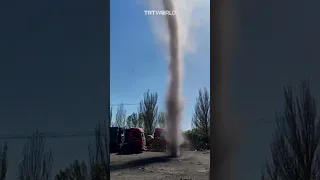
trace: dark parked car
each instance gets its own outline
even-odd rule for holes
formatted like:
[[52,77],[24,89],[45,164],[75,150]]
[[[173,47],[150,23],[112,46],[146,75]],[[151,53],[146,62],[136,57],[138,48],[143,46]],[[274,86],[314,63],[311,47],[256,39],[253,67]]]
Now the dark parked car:
[[110,127],[110,153],[115,153],[119,151],[120,147],[123,142],[124,138],[124,128],[118,127]]

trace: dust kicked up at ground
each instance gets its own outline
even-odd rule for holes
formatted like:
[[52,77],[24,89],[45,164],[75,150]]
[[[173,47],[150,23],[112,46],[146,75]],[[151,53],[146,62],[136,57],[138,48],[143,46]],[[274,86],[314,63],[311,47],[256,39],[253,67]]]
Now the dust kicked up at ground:
[[142,180],[159,180],[163,179],[168,180],[208,180],[209,176],[210,160],[210,151],[182,151],[182,156],[178,158],[172,158],[167,154],[163,152],[147,152],[149,151],[138,154],[124,155],[110,154],[110,162],[111,180],[133,180],[137,179]]

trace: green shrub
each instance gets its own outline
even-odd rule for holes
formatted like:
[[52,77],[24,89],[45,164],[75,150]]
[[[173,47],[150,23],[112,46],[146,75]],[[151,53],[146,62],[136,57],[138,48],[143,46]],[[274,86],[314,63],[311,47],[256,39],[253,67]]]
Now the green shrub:
[[184,136],[189,143],[189,148],[193,150],[200,150],[209,149],[209,147],[205,142],[206,138],[203,134],[202,136],[203,133],[200,133],[198,129],[194,128],[195,129],[188,130],[183,133],[184,135]]

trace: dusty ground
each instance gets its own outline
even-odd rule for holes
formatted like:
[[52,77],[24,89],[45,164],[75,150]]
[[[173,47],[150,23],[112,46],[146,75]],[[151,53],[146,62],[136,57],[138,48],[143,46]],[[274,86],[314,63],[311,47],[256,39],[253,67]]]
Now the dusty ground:
[[168,157],[166,153],[158,152],[144,152],[140,154],[128,155],[121,155],[111,154],[110,156],[111,160],[110,164],[111,172],[111,179],[114,180],[156,180],[163,180],[161,179],[170,180],[208,180],[209,178],[210,156],[210,152],[206,152],[184,151],[182,157],[174,159]]

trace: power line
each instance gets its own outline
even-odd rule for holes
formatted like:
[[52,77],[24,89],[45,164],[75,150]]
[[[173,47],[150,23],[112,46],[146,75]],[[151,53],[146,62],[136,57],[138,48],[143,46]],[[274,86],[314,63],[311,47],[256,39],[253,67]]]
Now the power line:
[[[119,105],[128,106],[136,106],[141,104],[139,103],[119,103],[117,104],[110,104],[110,106],[121,106]],[[183,101],[186,102],[193,102],[197,100],[185,100],[187,101]],[[158,102],[161,103],[165,103],[163,102]]]
[[[55,133],[41,133],[39,136],[41,137],[53,139],[52,138],[60,139],[67,138],[85,137],[94,137],[95,135],[95,133],[93,132],[82,132],[80,133],[67,133],[69,134],[63,133],[59,133],[61,134]],[[0,140],[16,140],[29,139],[33,137],[32,135],[0,135]]]
[[[80,138],[89,137],[93,137],[95,136],[95,132],[93,131],[89,132],[85,132],[73,133],[48,133],[50,132],[45,133],[41,133],[40,136],[45,138],[52,139],[56,139],[75,138]],[[0,135],[0,140],[26,140],[32,138],[32,135]],[[277,122],[274,120],[248,120],[246,121],[241,121],[244,123],[257,124],[255,123],[262,124],[269,124]]]
[[141,103],[121,103],[119,104],[110,104],[110,106],[118,106],[122,105],[127,106],[136,106],[140,104]]

